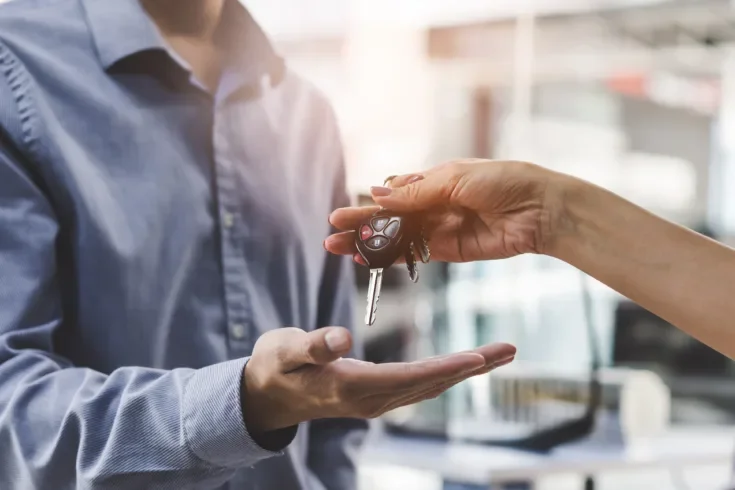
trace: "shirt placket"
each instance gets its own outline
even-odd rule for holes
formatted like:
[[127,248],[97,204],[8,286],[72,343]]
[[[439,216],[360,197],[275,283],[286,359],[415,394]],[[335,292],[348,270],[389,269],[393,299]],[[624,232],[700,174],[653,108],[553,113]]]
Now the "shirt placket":
[[224,293],[227,319],[227,333],[230,350],[233,357],[241,357],[250,354],[254,342],[251,307],[246,287],[247,267],[245,252],[245,240],[247,236],[246,224],[240,212],[241,207],[236,186],[235,166],[236,158],[228,139],[226,107],[216,104],[214,112],[213,137],[214,168],[218,205]]

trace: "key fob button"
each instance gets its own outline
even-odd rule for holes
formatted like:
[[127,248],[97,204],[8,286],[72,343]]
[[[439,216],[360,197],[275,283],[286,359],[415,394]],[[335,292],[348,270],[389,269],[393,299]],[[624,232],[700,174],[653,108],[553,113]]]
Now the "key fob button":
[[380,249],[384,247],[388,244],[388,239],[384,237],[380,236],[376,236],[367,241],[366,245],[372,249]]
[[370,238],[373,234],[373,232],[369,225],[363,225],[360,229],[360,238],[364,241]]
[[387,227],[384,232],[385,235],[391,238],[395,237],[398,231],[400,226],[400,222],[397,220],[393,220]]
[[385,227],[389,220],[389,218],[386,218],[382,217],[380,218],[376,218],[372,220],[372,224],[374,229],[377,231],[382,231],[384,227]]

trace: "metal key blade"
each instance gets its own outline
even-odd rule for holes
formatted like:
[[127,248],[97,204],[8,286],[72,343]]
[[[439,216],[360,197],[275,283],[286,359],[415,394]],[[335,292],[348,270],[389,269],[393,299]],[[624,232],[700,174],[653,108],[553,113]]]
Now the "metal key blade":
[[431,255],[430,249],[426,237],[425,233],[422,226],[419,234],[418,243],[418,247],[419,254],[423,263],[427,263],[430,261]]
[[405,254],[405,259],[410,279],[415,283],[417,282],[419,277],[418,268],[415,257],[415,253],[416,247],[413,241],[408,244]]
[[367,306],[365,320],[366,325],[370,326],[374,324],[376,317],[377,308],[383,279],[383,268],[370,269],[370,277],[367,296]]

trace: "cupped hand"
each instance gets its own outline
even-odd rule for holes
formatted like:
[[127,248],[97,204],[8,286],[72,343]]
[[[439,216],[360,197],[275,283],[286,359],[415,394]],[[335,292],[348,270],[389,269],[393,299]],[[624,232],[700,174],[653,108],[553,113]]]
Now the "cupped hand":
[[450,262],[462,262],[506,258],[525,253],[543,253],[555,222],[560,199],[552,183],[557,174],[532,164],[521,162],[478,160],[456,160],[440,165],[422,173],[398,176],[392,179],[390,187],[375,187],[370,190],[377,206],[341,208],[333,212],[329,221],[342,232],[331,236],[325,242],[325,249],[336,254],[351,254],[362,264],[362,259],[356,254],[354,230],[380,207],[400,212],[420,212],[433,259]]
[[349,331],[340,327],[326,327],[309,333],[296,328],[282,328],[268,332],[259,338],[245,370],[244,381],[243,413],[248,430],[255,435],[288,427],[310,420],[325,418],[373,418],[393,409],[438,396],[452,386],[470,377],[486,373],[513,360],[516,347],[501,343],[484,346],[474,350],[412,362],[376,364],[341,357],[351,350],[351,337]]

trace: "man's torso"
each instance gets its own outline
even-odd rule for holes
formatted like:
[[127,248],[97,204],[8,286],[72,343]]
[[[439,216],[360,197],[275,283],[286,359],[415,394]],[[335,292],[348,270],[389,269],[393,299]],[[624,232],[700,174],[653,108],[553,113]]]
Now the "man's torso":
[[[25,106],[34,111],[30,125],[21,120],[4,129],[11,142],[20,149],[34,179],[49,198],[60,224],[56,261],[64,324],[54,340],[54,352],[81,366],[108,373],[121,366],[200,367],[249,355],[260,332],[286,325],[318,328],[318,296],[325,258],[321,240],[330,232],[326,217],[335,203],[334,188],[340,177],[340,147],[330,108],[312,88],[287,71],[278,80],[234,71],[224,75],[220,93],[210,95],[189,82],[189,75],[164,52],[151,50],[130,56],[106,71],[100,64],[94,34],[88,27],[89,5],[100,1],[29,1],[25,13],[0,19],[0,68],[21,64],[21,83],[29,88],[16,102],[22,120]],[[287,455],[240,474],[235,481],[261,481],[266,489],[295,483],[306,455],[304,430]]]

